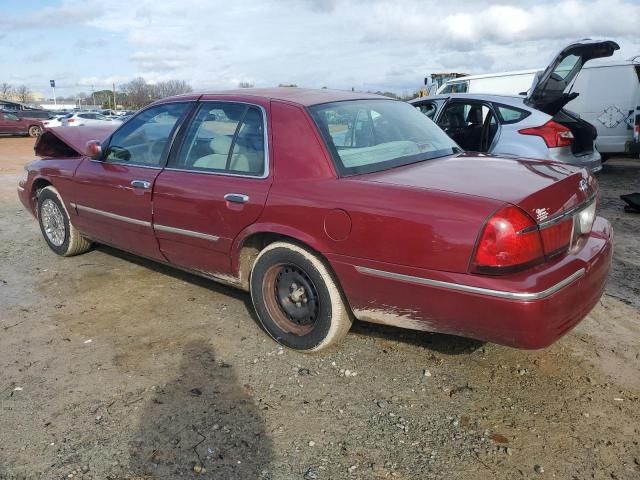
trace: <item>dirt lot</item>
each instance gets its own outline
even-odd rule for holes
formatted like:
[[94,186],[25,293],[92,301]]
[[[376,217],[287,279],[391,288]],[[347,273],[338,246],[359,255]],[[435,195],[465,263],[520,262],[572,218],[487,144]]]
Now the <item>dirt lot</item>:
[[611,220],[616,232],[615,264],[606,295],[586,320],[574,331],[547,350],[528,352],[451,337],[357,324],[339,351],[309,357],[281,349],[261,332],[252,315],[248,295],[100,246],[81,256],[63,260],[47,249],[35,220],[21,208],[14,189],[23,164],[32,158],[33,139],[0,138],[0,479],[44,478],[121,479],[176,478],[245,479],[507,479],[530,478],[640,480],[640,216],[623,212],[618,194],[640,190],[640,161],[613,159],[601,174],[601,214]]

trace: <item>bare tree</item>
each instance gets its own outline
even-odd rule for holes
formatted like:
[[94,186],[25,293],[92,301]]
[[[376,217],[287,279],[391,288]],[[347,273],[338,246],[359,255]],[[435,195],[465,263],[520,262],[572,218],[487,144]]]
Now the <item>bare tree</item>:
[[25,85],[21,85],[17,87],[16,86],[15,92],[17,96],[19,101],[23,103],[27,103],[30,102],[32,94],[31,90]]
[[13,92],[13,88],[11,84],[4,82],[0,84],[0,98],[8,99],[11,95]]
[[166,81],[159,82],[153,86],[153,96],[157,99],[188,93],[193,91],[192,87],[185,81],[181,80],[170,80]]
[[147,83],[141,76],[121,86],[125,94],[127,103],[131,107],[136,108],[140,108],[152,102],[154,99],[152,92],[152,86]]
[[238,88],[253,88],[254,86],[255,85],[251,82],[246,81],[242,81],[238,83]]

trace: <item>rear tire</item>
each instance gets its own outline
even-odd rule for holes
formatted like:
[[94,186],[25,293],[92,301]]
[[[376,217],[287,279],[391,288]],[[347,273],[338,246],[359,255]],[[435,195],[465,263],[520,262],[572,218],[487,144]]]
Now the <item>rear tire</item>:
[[336,344],[345,337],[352,325],[352,318],[335,279],[325,263],[315,255],[300,246],[287,242],[276,242],[269,245],[259,253],[251,272],[250,289],[253,304],[258,317],[264,329],[275,341],[289,348],[303,352],[318,352]]
[[57,254],[63,256],[74,256],[85,252],[91,248],[91,242],[80,234],[76,228],[71,224],[69,215],[58,191],[52,186],[47,186],[38,192],[37,205],[37,214],[42,234],[49,247]]
[[42,127],[35,125],[31,126],[30,126],[28,130],[29,136],[34,137],[39,137],[42,133]]

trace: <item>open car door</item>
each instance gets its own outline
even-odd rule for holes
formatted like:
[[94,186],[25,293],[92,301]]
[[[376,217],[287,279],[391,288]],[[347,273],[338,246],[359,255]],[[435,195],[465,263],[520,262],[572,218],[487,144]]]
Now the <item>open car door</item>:
[[550,115],[555,115],[570,101],[577,97],[579,93],[575,92],[570,93],[566,91],[587,61],[596,58],[609,57],[620,48],[618,44],[609,40],[600,40],[584,39],[569,45],[559,52],[544,71],[536,76],[525,101],[529,105]]

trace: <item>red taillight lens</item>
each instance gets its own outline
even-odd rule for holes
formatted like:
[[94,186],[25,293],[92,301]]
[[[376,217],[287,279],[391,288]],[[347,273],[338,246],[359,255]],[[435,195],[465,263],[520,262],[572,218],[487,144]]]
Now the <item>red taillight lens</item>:
[[541,126],[519,130],[519,133],[525,135],[532,135],[541,137],[549,148],[561,147],[566,146],[570,146],[574,138],[572,132],[566,127],[552,120],[551,120]]
[[71,118],[67,120],[67,123],[71,123],[75,122],[75,119],[73,118]]
[[491,217],[485,226],[477,246],[474,260],[472,266],[472,270],[478,273],[503,273],[523,269],[545,259],[540,234],[535,221],[519,208],[512,206],[508,206],[503,208]]
[[561,222],[542,228],[540,231],[545,254],[548,258],[565,251],[569,246],[572,235],[574,221],[572,217]]

